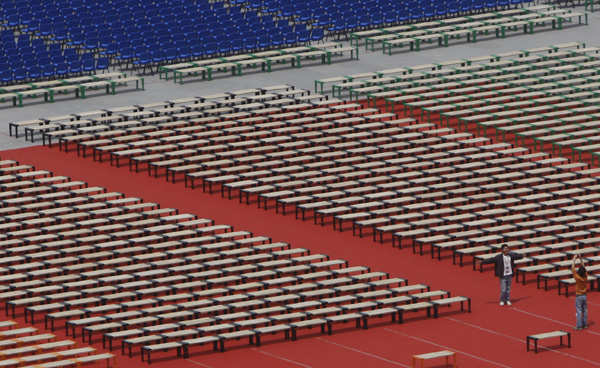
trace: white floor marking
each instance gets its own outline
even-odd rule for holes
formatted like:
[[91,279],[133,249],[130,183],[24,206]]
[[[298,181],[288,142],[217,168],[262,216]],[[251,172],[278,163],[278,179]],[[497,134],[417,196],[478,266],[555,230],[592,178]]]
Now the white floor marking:
[[496,362],[492,361],[476,356],[457,350],[457,349],[434,343],[430,341],[426,340],[413,336],[409,335],[385,328],[388,331],[404,336],[433,345],[445,349],[457,352],[467,356],[493,364],[501,367],[510,368],[510,366],[506,366]]
[[509,308],[518,312],[533,316],[550,321],[563,325],[572,327],[573,325],[549,318],[538,315],[533,313],[518,309],[513,307],[514,308]]
[[[471,324],[458,320],[452,318],[446,317],[446,319],[472,327],[496,334],[516,341],[523,342],[523,340],[507,335],[497,332],[478,326]],[[538,349],[542,349],[546,350],[566,356],[576,359],[584,361],[595,365],[600,366],[600,363],[592,361],[573,355],[569,354],[539,345],[538,344]],[[552,321],[554,320],[527,312],[519,310],[515,308],[510,308],[536,317]],[[564,324],[564,323],[556,321],[557,323]]]
[[214,367],[200,363],[191,359],[185,359],[188,361],[203,367],[210,368],[214,368]]
[[588,300],[588,305],[599,306],[600,306],[600,304],[596,303],[593,303]]
[[400,363],[383,358],[378,356],[361,351],[347,346],[332,342],[321,338],[316,338],[318,339],[325,342],[356,352],[372,357],[391,363],[397,365],[408,368],[412,368],[411,367]]
[[264,351],[253,348],[252,350],[256,351],[260,353],[274,357],[300,366],[308,368],[312,368],[312,367],[284,358]]

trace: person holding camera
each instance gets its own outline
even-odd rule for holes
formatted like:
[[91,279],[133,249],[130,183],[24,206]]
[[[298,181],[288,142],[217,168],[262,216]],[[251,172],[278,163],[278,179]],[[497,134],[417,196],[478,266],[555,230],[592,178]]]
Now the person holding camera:
[[[580,330],[588,328],[587,313],[587,280],[588,276],[583,259],[576,255],[573,257],[572,268],[572,273],[575,280],[575,292],[576,296],[575,300],[576,314],[576,323],[575,330]],[[580,267],[576,269],[576,260],[579,259]]]

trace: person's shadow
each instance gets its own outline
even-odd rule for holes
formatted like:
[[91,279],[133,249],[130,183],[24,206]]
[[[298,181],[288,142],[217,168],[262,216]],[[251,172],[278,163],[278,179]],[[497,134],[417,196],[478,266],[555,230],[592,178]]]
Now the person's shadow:
[[[514,298],[516,299],[511,299],[512,306],[514,306],[516,302],[517,303],[523,300],[525,300],[529,298],[531,298],[531,296],[524,296],[526,297]],[[498,301],[488,301],[490,302],[486,302],[486,304],[497,304],[500,302]]]

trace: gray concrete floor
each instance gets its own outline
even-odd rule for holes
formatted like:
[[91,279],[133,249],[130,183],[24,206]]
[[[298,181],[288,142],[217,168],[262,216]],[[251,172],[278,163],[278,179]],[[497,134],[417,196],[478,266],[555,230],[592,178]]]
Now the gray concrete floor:
[[[94,110],[181,98],[281,84],[290,84],[298,88],[313,90],[314,80],[331,77],[452,60],[576,41],[584,42],[589,46],[600,46],[600,12],[589,13],[589,26],[568,24],[562,31],[553,30],[549,27],[537,29],[533,35],[511,32],[506,39],[500,39],[493,36],[481,37],[477,43],[468,43],[464,40],[451,42],[448,48],[428,46],[419,52],[396,49],[391,56],[382,54],[381,46],[373,51],[366,51],[362,43],[360,50],[360,60],[350,60],[349,54],[341,58],[334,58],[332,65],[324,65],[319,62],[307,63],[300,69],[292,69],[287,66],[279,65],[270,73],[245,69],[242,77],[235,77],[225,74],[220,75],[212,81],[189,78],[181,85],[159,79],[157,75],[145,75],[146,91],[136,91],[134,86],[120,87],[115,95],[107,95],[102,91],[90,92],[85,100],[75,99],[73,93],[60,97],[52,104],[43,102],[43,99],[26,99],[22,108],[11,107],[9,103],[0,104],[0,150],[5,150],[31,146],[21,135],[18,139],[9,136],[9,123],[13,122]],[[574,11],[583,11],[583,8],[576,7]],[[39,138],[35,144],[41,144]]]

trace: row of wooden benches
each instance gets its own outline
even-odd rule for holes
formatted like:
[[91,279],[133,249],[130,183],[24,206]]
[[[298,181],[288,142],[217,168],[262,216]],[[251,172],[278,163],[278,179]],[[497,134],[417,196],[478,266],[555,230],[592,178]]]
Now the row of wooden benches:
[[[32,366],[48,368],[57,367],[80,366],[87,363],[97,363],[103,360],[107,360],[107,364],[112,359],[115,365],[116,359],[113,354],[108,353],[96,354],[96,349],[89,347],[78,348],[76,342],[69,340],[56,341],[56,336],[49,334],[38,334],[38,329],[31,327],[21,328],[17,328],[17,322],[7,320],[0,323],[0,329],[8,328],[9,329],[0,331],[0,367],[11,367]],[[45,341],[54,340],[49,342],[39,343]]]
[[[318,108],[336,101],[327,101],[327,96],[306,96],[291,98],[284,98],[283,94],[279,93],[232,100],[227,100],[215,103],[207,102],[182,106],[168,109],[172,114],[160,115],[160,111],[148,110],[141,112],[115,115],[102,118],[71,121],[56,122],[48,124],[38,124],[25,127],[25,135],[33,140],[33,134],[39,132],[43,134],[43,142],[52,143],[52,138],[58,138],[61,149],[63,141],[66,145],[71,141],[77,142],[107,135],[109,137],[125,130],[129,133],[136,134],[152,134],[158,127],[173,128],[185,131],[184,127],[192,122],[197,123],[203,121],[209,122],[218,116],[223,119],[229,117],[256,121],[260,117],[251,115],[248,111],[257,111],[252,115],[276,115],[291,114],[295,111],[309,107]],[[296,91],[285,94],[294,94],[301,91]],[[261,99],[261,102],[250,102]],[[230,103],[234,106],[225,106]],[[188,128],[189,132],[194,128]]]
[[[426,22],[422,22],[362,31],[350,33],[350,45],[360,46],[361,40],[388,34],[393,34],[404,31],[429,30],[436,27],[466,24],[474,22],[491,21],[497,19],[534,14],[541,12],[551,12],[557,10],[556,7],[549,5],[539,5],[531,7],[527,7],[480,13],[442,19]],[[364,45],[368,50],[368,42]],[[559,13],[564,10],[558,9]]]
[[[190,352],[190,348],[200,345],[213,343],[213,350],[224,352],[224,345],[226,341],[248,337],[251,345],[260,346],[262,336],[283,331],[288,339],[291,333],[291,339],[295,341],[299,328],[310,328],[314,326],[321,326],[321,330],[324,334],[327,326],[327,333],[331,336],[333,323],[355,321],[357,327],[368,329],[368,318],[380,318],[384,316],[391,316],[393,321],[403,322],[403,314],[410,311],[427,310],[427,316],[431,315],[431,309],[433,309],[433,317],[437,319],[439,307],[453,303],[461,303],[461,310],[464,310],[464,303],[467,302],[469,313],[471,305],[470,298],[460,296],[410,304],[393,307],[389,307],[358,312],[334,315],[327,317],[302,320],[295,322],[255,328],[249,330],[233,331],[210,336],[206,336],[175,342],[169,342],[143,346],[141,349],[142,353],[142,360],[146,359],[150,363],[152,353],[169,349],[177,349],[178,355],[188,359]],[[234,326],[226,324],[222,327],[218,325],[214,327],[217,331],[226,330]]]
[[[9,123],[9,134],[18,138],[20,127],[32,127],[49,124],[60,124],[64,125],[63,129],[71,127],[80,128],[87,125],[101,125],[132,120],[142,117],[158,117],[162,115],[171,116],[184,112],[188,112],[192,109],[204,109],[208,106],[217,107],[230,107],[240,104],[249,102],[246,97],[269,94],[275,94],[282,97],[303,95],[307,92],[303,90],[294,90],[294,86],[286,85],[274,85],[265,87],[194,97],[168,100],[137,105],[121,106],[100,110],[95,110],[77,113]],[[146,121],[150,124],[157,124],[160,122]],[[207,105],[193,106],[201,103],[207,103]]]
[[486,69],[511,66],[518,62],[517,60],[531,60],[529,57],[543,58],[549,60],[559,59],[570,56],[579,55],[585,55],[593,52],[598,53],[598,47],[586,48],[584,43],[578,42],[567,43],[523,50],[519,50],[496,54],[480,56],[471,58],[453,60],[407,67],[394,68],[372,72],[361,73],[344,76],[315,80],[315,92],[323,93],[325,85],[350,83],[357,80],[373,80],[373,82],[381,78],[392,78],[384,83],[389,83],[397,78],[404,76],[405,79],[416,80],[424,77],[440,75],[456,74],[457,71],[462,73],[474,70]]
[[145,89],[143,78],[138,76],[131,76],[127,77],[118,72],[118,77],[113,79],[109,77],[103,77],[103,75],[98,75],[88,78],[93,81],[83,81],[79,83],[64,84],[62,80],[36,83],[40,84],[44,83],[43,87],[39,87],[34,89],[26,89],[4,93],[0,94],[0,102],[12,101],[13,106],[23,107],[24,97],[36,98],[42,96],[44,97],[44,101],[53,103],[56,97],[70,92],[74,92],[77,98],[86,99],[86,90],[91,90],[106,89],[106,93],[114,95],[116,92],[116,87],[120,85],[127,85],[132,82],[136,82],[136,89]]
[[341,55],[345,52],[351,52],[351,59],[358,59],[358,48],[351,46],[344,46],[340,43],[334,42],[330,42],[313,46],[300,46],[275,50],[257,52],[226,57],[203,60],[167,65],[163,65],[159,67],[159,77],[162,78],[163,73],[166,81],[170,70],[173,74],[173,79],[176,84],[179,77],[179,84],[183,84],[183,77],[201,75],[202,79],[212,80],[214,72],[222,71],[226,72],[230,70],[232,75],[237,76],[241,76],[244,67],[248,67],[255,68],[260,65],[263,71],[271,72],[273,64],[289,62],[292,67],[300,68],[302,64],[303,60],[310,59],[320,58],[323,64],[331,64],[332,56]]
[[[283,146],[297,145],[297,150],[289,149],[286,154],[279,155],[279,160],[292,160],[293,156],[316,155],[326,159],[327,143],[333,146],[340,146],[343,139],[361,135],[366,138],[362,141],[366,144],[374,141],[382,143],[389,139],[379,138],[384,132],[402,132],[402,128],[394,127],[404,121],[380,121],[381,119],[395,117],[391,113],[344,119],[338,119],[331,123],[314,123],[324,130],[293,134],[286,136],[276,135],[277,131],[264,131],[263,136],[253,140],[242,140],[239,135],[229,135],[217,136],[218,131],[211,131],[210,134],[194,133],[168,137],[173,138],[177,137],[180,141],[174,141],[168,146],[161,143],[161,138],[153,141],[137,141],[140,143],[123,143],[100,145],[93,149],[100,161],[104,152],[110,153],[110,162],[119,165],[120,160],[127,159],[131,170],[134,166],[138,172],[140,164],[148,164],[148,172],[158,176],[158,170],[163,169],[173,176],[179,172],[185,173],[200,170],[217,169],[219,164],[229,166],[243,163],[267,169],[269,160],[265,160],[265,155],[273,157],[275,168],[280,166],[271,148],[276,148],[276,140]],[[81,143],[82,148],[93,147],[96,141]],[[331,132],[339,132],[340,136],[331,136]],[[353,123],[357,125],[346,127],[341,126]],[[341,127],[324,129],[335,126],[336,122]],[[132,148],[133,144],[143,148]],[[372,128],[372,132],[367,132],[367,128]],[[301,137],[306,140],[293,140]],[[209,145],[200,147],[204,142]],[[352,150],[350,145],[347,149]]]
[[[399,278],[373,280],[386,274],[369,272],[365,267],[351,267],[343,260],[330,260],[324,255],[307,255],[307,249],[290,249],[288,244],[264,244],[271,239],[263,237],[247,238],[253,234],[246,232],[233,232],[232,227],[214,226],[211,221],[185,218],[176,224],[155,226],[157,234],[172,234],[191,221],[193,226],[204,225],[170,239],[148,236],[146,222],[124,222],[136,228],[143,224],[144,230],[126,235],[127,242],[93,240],[95,245],[84,245],[80,233],[71,233],[74,227],[83,230],[98,230],[98,220],[88,211],[90,219],[61,225],[53,216],[38,216],[36,224],[16,222],[7,216],[2,217],[9,231],[4,234],[4,239],[22,241],[22,245],[2,250],[11,256],[2,258],[2,267],[8,271],[3,277],[7,283],[0,297],[5,300],[7,310],[25,306],[25,319],[33,323],[35,313],[47,313],[46,322],[54,324],[55,318],[67,318],[69,329],[83,327],[90,342],[93,331],[106,331],[110,346],[114,338],[133,336],[141,331],[110,333],[113,328],[129,329],[133,326],[160,323],[153,329],[165,332],[174,325],[164,325],[163,321],[189,319],[188,326],[197,326],[192,333],[218,331],[216,327],[201,327],[191,321],[206,314],[235,313],[247,308],[257,311],[254,307],[273,308],[281,304],[286,313],[280,317],[275,314],[268,317],[271,325],[278,320],[291,322],[298,311],[318,308],[310,315],[319,316],[341,311],[340,307],[326,307],[326,304],[337,305],[353,304],[357,314],[366,328],[367,317],[390,314],[389,307],[399,316],[406,310],[418,309],[412,306],[387,307],[378,311],[361,311],[362,309],[448,295],[445,291],[423,292],[424,285],[400,286],[407,281]],[[68,192],[67,198],[57,199],[63,205],[47,204],[54,209],[67,208],[73,211],[73,198],[85,198],[80,205],[100,203],[113,214],[101,213],[110,225],[118,225],[123,208],[140,205],[138,198],[124,198],[118,193],[108,193],[101,187],[86,188],[86,183],[73,182],[60,178],[55,181],[45,178],[54,188],[27,180],[21,181],[11,175],[3,184],[15,190],[7,200],[20,198],[19,203],[4,203],[3,209],[35,203],[28,200],[47,190],[53,193]],[[24,239],[54,232],[64,241],[79,241],[80,247],[55,249],[46,241],[42,247]],[[433,309],[436,316],[438,305],[468,301],[468,298],[455,298],[449,301],[424,302],[420,308]],[[394,296],[418,290],[422,293],[396,300]],[[115,313],[108,312],[113,307],[134,309]],[[82,311],[89,316],[82,319],[72,319]],[[367,301],[386,296],[382,304]],[[91,316],[95,304],[101,316]],[[148,302],[162,305],[144,309]],[[143,245],[133,245],[136,235]],[[44,226],[46,218],[56,225]],[[131,299],[129,308],[121,301]],[[6,166],[19,164],[9,161]],[[182,299],[195,300],[182,303]],[[333,277],[336,282],[326,282]],[[111,232],[111,238],[118,233]]]
[[405,30],[395,33],[387,33],[383,35],[366,37],[366,47],[370,44],[373,51],[375,42],[382,42],[384,53],[391,55],[393,47],[403,47],[408,44],[411,50],[420,51],[421,45],[437,41],[438,46],[448,47],[450,39],[460,39],[465,36],[467,41],[476,43],[479,35],[495,32],[496,38],[506,38],[507,31],[518,31],[521,27],[524,34],[533,34],[535,27],[544,27],[549,24],[555,29],[562,30],[565,22],[572,22],[575,17],[581,25],[584,20],[587,26],[587,13],[573,12],[569,10],[558,9],[549,11],[533,12],[523,15],[518,15],[487,19],[447,25],[439,25],[435,27],[416,30]]
[[[589,82],[594,83],[593,76],[597,74],[597,69],[600,63],[595,55],[580,55],[568,52],[549,54],[555,56],[563,56],[559,58],[545,58],[541,56],[531,56],[468,66],[387,77],[346,81],[340,84],[333,84],[331,93],[341,95],[342,90],[350,90],[350,95],[356,98],[365,93],[369,102],[373,101],[374,106],[378,98],[391,98],[417,92],[431,92],[425,88],[438,92],[455,89],[481,86],[485,88],[487,84],[491,84],[490,92],[496,88],[494,83],[511,83],[518,87],[520,79],[523,85],[529,86],[585,76],[593,79]],[[581,70],[581,73],[575,76],[567,73],[573,70]],[[475,93],[479,91],[473,90],[469,93]]]

